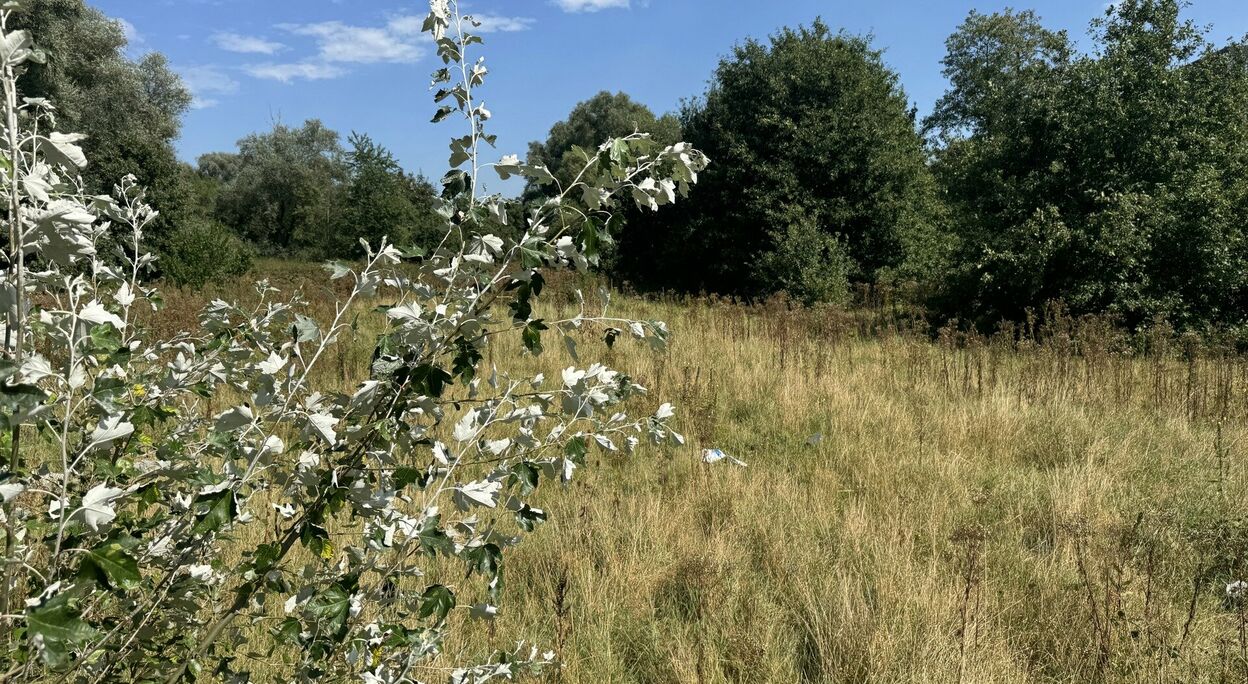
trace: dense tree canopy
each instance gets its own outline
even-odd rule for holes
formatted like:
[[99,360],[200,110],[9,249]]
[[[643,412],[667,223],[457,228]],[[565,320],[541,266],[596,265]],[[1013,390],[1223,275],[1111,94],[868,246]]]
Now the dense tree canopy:
[[1242,49],[1215,50],[1197,27],[1182,19],[1176,0],[1123,0],[1093,24],[1096,51],[1078,56],[1064,34],[1044,30],[1033,13],[972,14],[949,40],[945,67],[952,86],[927,123],[937,143],[937,170],[952,210],[959,241],[957,265],[950,278],[945,309],[987,322],[1022,316],[1024,308],[1063,298],[1077,312],[1113,311],[1131,326],[1161,315],[1184,327],[1248,321],[1248,128],[1248,66]]
[[236,161],[217,153],[201,160],[201,174],[221,174],[225,179],[217,199],[216,215],[220,221],[266,251],[288,253],[302,249],[314,249],[324,244],[328,226],[336,225],[336,195],[342,191],[347,179],[347,170],[338,134],[316,120],[309,120],[298,128],[279,123],[269,132],[250,135],[239,141]]
[[422,177],[406,174],[390,152],[363,133],[349,136],[350,151],[342,149],[338,133],[311,119],[297,128],[278,123],[270,132],[250,135],[239,141],[237,153],[216,152],[203,155],[198,159],[196,191],[204,202],[212,201],[215,218],[267,253],[319,257],[356,255],[361,237],[374,242],[387,235],[393,244],[430,247],[443,222],[433,211],[434,188]]
[[[565,186],[572,181],[572,177],[584,162],[584,157],[578,157],[573,147],[579,147],[591,153],[605,140],[638,132],[650,134],[656,142],[669,145],[678,141],[681,133],[679,121],[671,113],[656,117],[648,107],[631,99],[626,93],[602,91],[591,98],[577,104],[570,112],[568,118],[555,124],[544,142],[533,142],[529,144],[528,163],[545,165]],[[530,183],[529,192],[540,192],[540,186]]]
[[720,62],[706,96],[682,111],[683,136],[713,160],[691,201],[670,222],[647,235],[631,232],[622,243],[624,269],[641,285],[758,294],[784,289],[805,300],[843,299],[845,281],[890,278],[920,265],[923,250],[937,246],[930,236],[936,216],[934,191],[913,114],[897,78],[865,38],[834,33],[820,20],[811,26],[780,31],[766,43],[749,40]]
[[191,103],[191,96],[161,54],[152,52],[134,61],[126,55],[127,38],[121,24],[87,5],[83,0],[24,0],[15,27],[29,30],[48,57],[43,64],[30,64],[18,84],[24,97],[45,97],[56,104],[60,127],[88,135],[82,146],[92,163],[83,171],[84,180],[96,191],[110,191],[119,178],[132,173],[148,188],[149,199],[160,208],[161,216],[153,227],[158,240],[187,218],[190,190],[172,144],[180,133],[181,117]]
[[375,244],[385,235],[392,244],[431,249],[444,234],[444,220],[433,211],[434,188],[424,178],[407,175],[390,152],[366,135],[353,133],[349,139],[352,149],[347,155],[348,180],[343,218],[345,223],[337,238],[347,242],[337,246],[336,251],[342,255],[359,249],[357,239],[362,237]]

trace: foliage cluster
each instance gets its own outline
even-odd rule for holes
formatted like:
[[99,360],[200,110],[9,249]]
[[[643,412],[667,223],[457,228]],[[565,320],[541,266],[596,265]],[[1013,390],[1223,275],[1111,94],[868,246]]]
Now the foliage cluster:
[[350,134],[350,150],[343,150],[338,133],[311,119],[298,128],[277,123],[271,132],[250,135],[239,141],[237,153],[211,153],[199,157],[197,169],[209,214],[265,253],[290,256],[351,257],[360,255],[359,237],[374,242],[387,235],[394,244],[432,247],[442,235],[441,220],[434,211],[435,190],[427,180],[404,173],[389,151],[364,134]]
[[164,242],[165,246],[159,262],[162,275],[173,282],[184,285],[201,286],[213,281],[243,277],[250,271],[253,263],[253,250],[230,229],[215,221],[198,218],[193,218],[175,229]]
[[180,132],[182,116],[192,103],[191,95],[161,53],[149,52],[134,60],[127,55],[128,39],[122,25],[81,0],[28,0],[12,16],[12,27],[40,37],[40,46],[49,59],[30,64],[21,77],[20,89],[25,97],[45,99],[55,104],[56,125],[86,135],[80,145],[92,163],[81,172],[86,186],[91,192],[108,193],[119,178],[133,174],[147,190],[149,199],[162,209],[150,229],[152,241],[161,242],[193,213],[187,168],[177,159],[173,144]]

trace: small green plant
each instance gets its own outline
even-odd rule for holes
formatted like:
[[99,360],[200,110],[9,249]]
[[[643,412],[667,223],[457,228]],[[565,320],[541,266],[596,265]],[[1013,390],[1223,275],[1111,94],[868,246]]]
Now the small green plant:
[[[76,136],[54,132],[50,102],[18,99],[16,82],[24,63],[38,57],[28,33],[8,30],[13,2],[0,7],[0,81],[4,89],[2,146],[8,235],[0,281],[4,323],[0,378],[0,426],[6,434],[0,490],[4,548],[0,617],[0,657],[4,681],[246,681],[248,660],[263,657],[284,681],[477,682],[541,671],[555,656],[508,635],[508,649],[467,663],[440,656],[449,633],[471,620],[491,621],[500,611],[508,551],[549,517],[529,501],[539,486],[570,481],[594,451],[629,452],[642,441],[684,441],[668,427],[670,404],[642,417],[628,416],[621,404],[646,390],[623,372],[579,360],[576,338],[588,328],[661,346],[669,333],[662,322],[615,318],[583,301],[571,317],[544,321],[534,314],[547,268],[593,262],[612,212],[625,200],[649,207],[676,201],[708,161],[685,144],[660,146],[641,134],[615,139],[590,152],[572,183],[560,184],[547,169],[509,157],[491,165],[480,161],[490,114],[477,96],[488,69],[468,52],[480,40],[453,0],[432,0],[426,25],[446,66],[434,73],[438,120],[459,117],[469,132],[454,139],[440,209],[447,231],[440,245],[413,264],[388,240],[363,245],[362,263],[329,263],[330,278],[353,282],[330,320],[314,320],[264,282],[257,285],[255,307],[214,300],[201,314],[202,331],[154,340],[142,327],[141,309],[157,306],[156,292],[143,281],[155,261],[144,250],[144,230],[156,216],[132,178],[123,179],[111,197],[86,194],[76,175],[86,162]],[[314,371],[379,299],[386,324],[366,381],[347,392],[316,386]],[[558,187],[507,239],[482,229],[508,219],[505,199],[479,194],[478,173],[489,168]],[[575,362],[554,379],[517,372],[502,358],[487,366],[484,354],[500,335],[516,335],[532,355],[557,334]],[[120,241],[115,262],[101,252]]]

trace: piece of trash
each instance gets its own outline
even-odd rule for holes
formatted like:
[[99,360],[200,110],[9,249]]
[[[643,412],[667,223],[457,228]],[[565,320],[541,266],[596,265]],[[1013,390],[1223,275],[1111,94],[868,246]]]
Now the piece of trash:
[[727,454],[723,451],[719,449],[702,449],[702,459],[704,463],[711,464],[726,460],[735,465],[742,467],[747,467],[746,463],[734,457]]
[[1248,593],[1248,581],[1240,580],[1230,582],[1226,586],[1226,597],[1228,601],[1237,603],[1243,600]]
[[806,439],[806,444],[812,446],[816,446],[822,442],[824,438],[824,436],[821,432],[813,434]]

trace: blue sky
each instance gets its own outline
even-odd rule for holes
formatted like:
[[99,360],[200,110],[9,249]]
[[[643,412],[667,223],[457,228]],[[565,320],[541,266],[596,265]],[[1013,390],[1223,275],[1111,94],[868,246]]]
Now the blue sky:
[[[529,140],[539,139],[578,102],[601,90],[624,91],[658,112],[676,110],[681,99],[700,94],[720,57],[745,38],[766,36],[780,27],[808,23],[818,15],[833,27],[872,35],[922,116],[946,87],[940,72],[945,40],[972,8],[986,13],[1010,6],[1035,9],[1049,27],[1068,29],[1075,38],[1085,39],[1089,19],[1105,11],[1106,0],[1023,0],[1019,2],[926,0],[470,0],[466,9],[485,19],[485,54],[492,73],[481,95],[494,115],[492,131],[499,135],[497,154],[524,153]],[[207,151],[233,149],[236,140],[279,119],[292,125],[316,117],[345,136],[352,130],[366,132],[393,151],[405,167],[437,179],[445,169],[447,139],[458,132],[449,121],[433,127],[427,77],[438,62],[419,27],[428,4],[395,0],[88,0],[105,13],[125,21],[135,54],[152,49],[165,53],[195,93],[196,103],[185,119],[178,153],[188,161]],[[1248,11],[1241,0],[1196,0],[1186,16],[1211,27],[1216,42],[1248,33]]]

